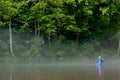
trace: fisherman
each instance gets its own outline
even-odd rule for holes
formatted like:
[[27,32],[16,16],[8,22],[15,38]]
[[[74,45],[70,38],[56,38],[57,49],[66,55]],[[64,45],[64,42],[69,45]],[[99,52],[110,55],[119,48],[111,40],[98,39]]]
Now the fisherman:
[[102,75],[103,65],[104,60],[103,60],[101,56],[99,56],[97,60],[97,63],[99,75],[100,77]]

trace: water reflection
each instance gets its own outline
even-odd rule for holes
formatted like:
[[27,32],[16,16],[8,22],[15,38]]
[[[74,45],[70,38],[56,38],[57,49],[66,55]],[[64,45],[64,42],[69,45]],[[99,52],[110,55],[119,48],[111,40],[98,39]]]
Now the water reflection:
[[[98,75],[98,71],[96,69],[96,65],[80,65],[78,66],[13,66],[11,70],[12,70],[12,80],[120,80],[119,75],[119,73],[118,68],[114,67],[105,66],[104,64],[104,75],[102,72],[102,75]],[[10,67],[7,67],[3,66],[1,67],[0,68],[0,80],[9,80],[10,72]]]

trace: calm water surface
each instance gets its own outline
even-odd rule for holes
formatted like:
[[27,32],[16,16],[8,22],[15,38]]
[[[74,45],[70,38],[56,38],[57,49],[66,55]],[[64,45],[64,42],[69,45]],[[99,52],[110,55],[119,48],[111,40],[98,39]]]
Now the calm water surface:
[[57,66],[14,66],[11,68],[8,66],[0,66],[0,80],[10,80],[10,76],[12,76],[12,80],[120,80],[120,68],[116,65],[113,67],[112,67],[109,65],[106,66],[105,64],[103,74],[104,75],[100,76],[98,75],[97,66],[95,65],[80,65],[74,66],[76,65],[69,66],[71,65],[67,66],[59,66],[55,65]]

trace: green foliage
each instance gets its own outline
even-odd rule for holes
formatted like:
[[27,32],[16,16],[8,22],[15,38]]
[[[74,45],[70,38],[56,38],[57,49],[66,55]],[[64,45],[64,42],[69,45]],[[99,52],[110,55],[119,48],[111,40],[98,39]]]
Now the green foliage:
[[[39,61],[45,58],[53,60],[64,60],[72,57],[83,58],[87,58],[84,56],[98,55],[101,49],[103,49],[103,52],[106,56],[113,54],[108,51],[107,52],[109,46],[112,51],[111,52],[115,53],[117,43],[119,36],[116,37],[118,38],[112,38],[119,34],[120,30],[120,1],[118,0],[16,0],[18,1],[12,0],[1,0],[0,3],[0,36],[1,34],[0,42],[1,46],[0,47],[0,52],[1,57],[0,61],[2,61],[9,62],[10,58],[9,51],[9,47],[8,49],[9,43],[8,27],[8,23],[11,19],[12,24],[13,36],[13,47],[14,49],[16,62],[21,60],[28,61]],[[97,50],[96,47],[100,47]],[[102,45],[106,43],[106,45]],[[114,44],[111,43],[116,43]]]

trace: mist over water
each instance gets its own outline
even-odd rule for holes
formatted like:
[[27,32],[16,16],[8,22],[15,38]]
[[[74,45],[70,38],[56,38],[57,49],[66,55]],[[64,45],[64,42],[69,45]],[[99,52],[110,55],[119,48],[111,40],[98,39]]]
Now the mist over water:
[[[120,64],[119,60],[112,60],[112,59],[108,61],[107,60],[104,62],[103,69],[103,75],[100,77],[98,73],[97,66],[97,64],[93,62],[88,63],[74,62],[56,62],[48,63],[44,63],[44,65],[42,64],[30,64],[32,65],[28,64],[28,65],[26,64],[12,65],[12,80],[119,80],[120,78]],[[4,65],[0,66],[0,79],[3,80],[9,80],[10,74],[10,66],[2,66]]]
[[95,40],[93,39],[88,39],[88,41],[78,42],[75,41],[77,40],[71,40],[65,39],[63,38],[62,40],[51,38],[50,43],[47,37],[46,39],[46,35],[38,36],[40,37],[35,37],[34,32],[30,32],[18,31],[18,32],[14,29],[12,29],[12,36],[13,52],[14,56],[11,56],[10,50],[9,37],[9,30],[5,28],[6,29],[2,28],[0,32],[0,52],[0,63],[10,63],[8,64],[15,63],[24,63],[22,64],[30,63],[28,64],[36,63],[40,63],[40,64],[45,62],[45,64],[48,63],[56,62],[58,61],[60,63],[65,62],[63,61],[70,63],[68,62],[80,63],[78,62],[85,63],[94,62],[100,54],[101,56],[102,54],[103,58],[109,58],[107,57],[112,58],[118,53],[116,53],[117,51],[116,43],[113,39],[113,41],[107,40],[103,37],[101,37]]
[[[0,59],[0,80],[119,80],[120,78],[120,62],[119,57],[114,56],[116,48],[112,48],[115,46],[109,46],[108,47],[108,43],[104,44],[104,46],[102,44],[106,42],[108,42],[103,40],[102,41],[103,42],[100,46],[99,44],[101,43],[95,40],[82,43],[83,44],[79,43],[78,45],[75,44],[77,43],[69,40],[65,40],[64,42],[60,42],[53,40],[52,40],[50,44],[42,37],[41,38],[37,38],[37,41],[35,41],[34,35],[30,34],[31,33],[14,34],[14,31],[13,33],[13,47],[14,57],[11,57],[9,46],[9,33],[1,37],[3,37],[0,41],[0,50],[1,54]],[[99,55],[102,55],[103,59],[104,57],[103,70],[103,74],[101,78],[98,73],[96,61]],[[5,32],[1,32],[4,34],[5,34],[6,30]],[[104,47],[106,46],[107,44],[107,47]]]
[[[0,0],[0,80],[120,80],[120,22],[120,0]],[[103,61],[100,57],[100,65],[97,60],[100,55],[104,60],[103,66],[102,63]]]

